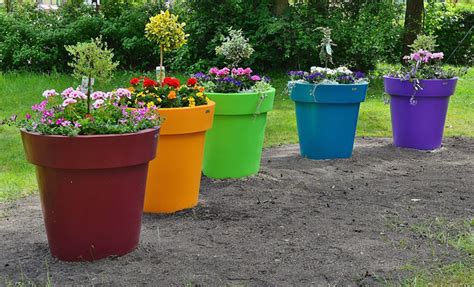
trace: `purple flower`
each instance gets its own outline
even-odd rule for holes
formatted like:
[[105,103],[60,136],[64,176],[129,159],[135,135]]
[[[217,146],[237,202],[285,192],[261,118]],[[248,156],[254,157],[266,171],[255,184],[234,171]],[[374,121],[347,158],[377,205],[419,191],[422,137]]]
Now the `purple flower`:
[[82,125],[78,122],[74,122],[74,127],[76,128],[80,128],[81,126]]
[[32,110],[35,111],[41,112],[44,111],[47,104],[48,103],[47,100],[45,100],[40,103],[41,104],[36,104],[31,107]]
[[28,112],[25,116],[26,120],[30,120],[31,118],[31,116]]
[[306,80],[310,82],[313,81],[319,81],[325,78],[325,77],[322,73],[316,72],[317,73],[313,73],[308,75],[304,77],[305,79]]
[[365,73],[364,73],[360,71],[356,71],[355,73],[354,71],[354,77],[357,79],[365,78]]
[[199,72],[195,74],[194,73],[193,77],[201,81],[208,81],[210,80],[210,76],[204,73],[200,72]]

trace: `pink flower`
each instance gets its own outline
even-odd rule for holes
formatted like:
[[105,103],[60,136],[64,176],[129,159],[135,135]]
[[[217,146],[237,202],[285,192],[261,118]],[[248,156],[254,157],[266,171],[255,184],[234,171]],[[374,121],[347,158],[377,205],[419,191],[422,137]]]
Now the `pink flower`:
[[261,79],[261,77],[257,75],[253,75],[252,77],[251,75],[251,80],[256,81],[260,81]]
[[131,93],[128,89],[120,88],[116,90],[116,95],[120,98],[127,97],[125,98],[131,99]]
[[76,100],[72,98],[67,98],[63,101],[62,105],[63,107],[67,107],[68,105],[77,103],[77,100]]
[[71,122],[67,120],[65,120],[60,124],[63,126],[70,126],[71,124]]
[[26,120],[30,120],[31,118],[31,116],[28,112],[25,116]]
[[433,58],[431,59],[440,59],[440,60],[444,58],[444,54],[443,52],[439,52],[437,53],[433,53],[431,57]]
[[218,75],[216,76],[222,77],[227,76],[229,74],[230,70],[229,68],[225,67],[220,70],[218,70],[216,74]]
[[47,98],[58,95],[58,93],[53,89],[49,90],[45,90],[42,95],[43,95],[43,97]]
[[91,98],[94,100],[100,99],[104,99],[106,96],[106,94],[104,92],[98,91],[96,92],[95,92],[91,94]]
[[80,91],[75,90],[71,92],[68,97],[73,99],[77,98],[82,99],[87,99],[86,93],[85,95],[84,93]]
[[98,99],[93,103],[93,107],[96,109],[99,109],[102,105],[103,103],[104,105],[104,100],[100,99]]
[[47,104],[48,103],[47,100],[45,100],[40,103],[41,104],[36,104],[31,107],[32,110],[35,111],[43,112],[44,111]]
[[248,74],[248,75],[252,73],[253,72],[248,66],[245,70],[244,68],[244,74]]
[[68,87],[70,88],[65,89],[61,94],[64,98],[69,97],[70,93],[74,91],[75,91],[72,87]]
[[216,67],[212,67],[209,71],[210,74],[215,74],[215,76],[218,72],[220,70]]
[[82,125],[78,122],[74,122],[74,127],[76,128],[80,128],[81,126]]

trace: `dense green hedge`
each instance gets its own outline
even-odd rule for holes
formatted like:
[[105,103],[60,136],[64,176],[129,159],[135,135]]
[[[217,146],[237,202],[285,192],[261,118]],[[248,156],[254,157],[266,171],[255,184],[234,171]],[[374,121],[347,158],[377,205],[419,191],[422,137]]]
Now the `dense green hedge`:
[[[377,61],[397,62],[401,56],[401,38],[403,31],[403,8],[386,1],[349,1],[323,11],[315,5],[301,4],[291,6],[280,18],[271,14],[271,0],[252,1],[230,0],[217,1],[211,0],[188,0],[174,10],[187,23],[186,32],[190,34],[189,43],[177,51],[166,55],[166,65],[176,70],[202,70],[214,65],[222,65],[223,60],[215,56],[214,50],[228,27],[241,28],[254,46],[256,51],[246,64],[255,66],[261,70],[306,68],[319,62],[318,55],[321,36],[315,29],[321,26],[333,27],[333,39],[338,45],[335,49],[335,64],[346,64],[353,68],[364,70],[372,68]],[[144,26],[149,17],[164,8],[163,4],[145,5],[133,5],[124,0],[120,3],[104,0],[100,13],[84,6],[65,5],[57,11],[44,12],[27,6],[16,7],[13,13],[0,12],[0,71],[24,69],[42,71],[66,71],[68,58],[64,46],[102,35],[103,39],[109,44],[124,69],[151,69],[158,64],[158,48],[144,38]],[[442,5],[429,5],[426,11],[425,31],[438,35],[440,48],[448,56],[474,22],[474,12],[449,9]],[[453,57],[453,63],[467,63],[472,57],[472,34]]]

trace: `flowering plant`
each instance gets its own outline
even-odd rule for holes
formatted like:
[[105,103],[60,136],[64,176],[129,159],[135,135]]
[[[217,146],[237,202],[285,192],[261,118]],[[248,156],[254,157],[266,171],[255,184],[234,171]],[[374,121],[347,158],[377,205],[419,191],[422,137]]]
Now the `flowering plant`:
[[48,135],[64,135],[68,136],[102,134],[113,134],[132,133],[149,128],[159,126],[160,120],[156,112],[154,107],[144,107],[134,110],[129,110],[126,106],[122,104],[125,100],[131,98],[131,93],[126,89],[120,88],[110,92],[106,92],[96,91],[89,96],[93,103],[88,108],[88,96],[79,89],[75,89],[70,87],[60,93],[60,94],[53,89],[44,91],[43,96],[45,99],[39,103],[32,106],[32,113],[27,113],[24,120],[18,120],[16,116],[12,116],[10,119],[0,122],[0,124],[4,124],[15,125],[28,131]]
[[209,100],[205,95],[205,91],[204,87],[200,86],[196,78],[189,78],[183,86],[181,84],[179,79],[171,77],[165,77],[161,85],[158,82],[146,77],[142,77],[138,78],[134,78],[130,80],[131,87],[127,90],[131,93],[131,97],[122,99],[127,106],[137,108],[147,107],[166,108],[189,107],[204,105],[208,104]]
[[260,82],[270,83],[270,79],[267,77],[262,77],[253,73],[252,69],[248,68],[231,68],[225,67],[221,69],[214,67],[209,70],[208,74],[200,72],[195,74],[194,76],[198,81],[202,85],[210,92],[223,93],[250,92],[255,92],[255,85]]
[[444,67],[442,65],[442,61],[445,55],[441,52],[433,53],[427,50],[420,49],[411,54],[403,57],[403,59],[407,65],[397,70],[389,72],[387,76],[398,78],[402,80],[408,80],[416,83],[422,79],[450,79],[465,73],[465,69],[459,69]]
[[309,73],[304,71],[289,71],[288,74],[292,82],[298,81],[301,82],[306,82],[314,84],[350,84],[362,82],[367,82],[367,80],[364,73],[356,71],[357,72],[353,72],[346,67],[342,66],[336,69],[317,67],[313,66]]

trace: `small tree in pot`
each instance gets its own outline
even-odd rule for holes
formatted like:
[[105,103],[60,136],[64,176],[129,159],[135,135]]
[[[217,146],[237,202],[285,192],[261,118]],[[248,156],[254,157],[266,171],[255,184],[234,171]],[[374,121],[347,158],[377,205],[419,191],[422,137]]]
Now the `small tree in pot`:
[[202,85],[206,87],[208,97],[216,103],[216,114],[213,127],[207,134],[203,168],[204,175],[215,178],[237,178],[251,175],[259,172],[261,154],[263,146],[267,112],[272,110],[275,93],[275,89],[270,85],[268,77],[264,77],[254,73],[253,69],[238,67],[242,60],[249,58],[254,50],[240,30],[228,29],[229,36],[222,38],[223,42],[216,50],[216,54],[224,56],[225,62],[231,66],[222,68],[212,67],[208,73],[198,73],[194,75]]
[[289,71],[290,81],[288,85],[291,98],[295,103],[300,150],[302,156],[313,159],[351,158],[358,117],[360,103],[364,101],[368,84],[364,74],[360,72],[354,72],[343,66],[333,69],[327,67],[332,62],[332,47],[336,46],[332,41],[330,28],[322,27],[318,29],[322,31],[324,35],[320,45],[320,60],[326,67],[311,67],[310,72],[300,71]]
[[80,43],[74,46],[67,47],[73,56],[72,64],[78,77],[87,77],[87,87],[85,92],[80,89],[69,88],[59,93],[53,89],[43,92],[44,101],[32,106],[32,114],[27,114],[25,119],[18,121],[15,117],[3,123],[16,125],[21,128],[21,134],[27,160],[36,166],[36,171],[48,240],[52,255],[62,260],[72,261],[95,260],[114,255],[124,255],[138,246],[148,163],[155,155],[159,129],[159,118],[154,108],[145,107],[130,112],[124,103],[132,96],[129,90],[120,88],[109,92],[91,91],[92,77],[103,78],[110,75],[116,64],[112,60],[113,54],[97,39],[89,43]]

